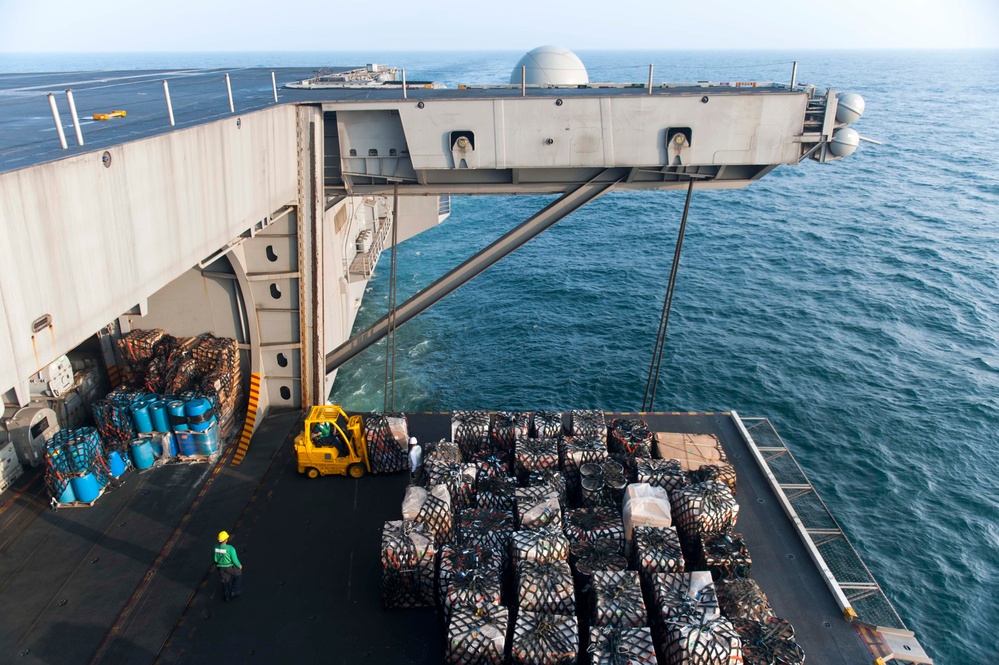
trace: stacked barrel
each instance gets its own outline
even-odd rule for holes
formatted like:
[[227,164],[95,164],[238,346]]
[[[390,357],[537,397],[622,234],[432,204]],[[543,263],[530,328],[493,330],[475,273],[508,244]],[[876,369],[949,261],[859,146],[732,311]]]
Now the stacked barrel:
[[91,426],[77,429],[59,430],[46,444],[45,458],[46,464],[45,480],[51,497],[57,504],[91,503],[99,497],[109,482],[111,472],[98,431]]
[[734,530],[738,514],[735,473],[717,439],[706,434],[693,443],[683,434],[667,434],[665,446],[641,419],[616,419],[607,424],[601,411],[573,411],[567,414],[464,411],[452,417],[451,440],[424,443],[424,471],[406,491],[401,520],[386,522],[383,534],[383,598],[386,608],[440,606],[448,663],[659,663],[663,665],[726,665],[780,662],[792,665],[805,661],[789,623],[775,616],[759,586],[749,578],[752,561],[745,539]]

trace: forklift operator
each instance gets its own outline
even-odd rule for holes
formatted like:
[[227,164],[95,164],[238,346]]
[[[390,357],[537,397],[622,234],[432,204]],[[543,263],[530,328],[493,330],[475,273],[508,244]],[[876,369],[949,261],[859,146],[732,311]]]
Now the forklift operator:
[[313,423],[311,437],[313,445],[322,447],[331,446],[335,448],[338,456],[346,456],[348,451],[344,441],[337,434],[329,422]]

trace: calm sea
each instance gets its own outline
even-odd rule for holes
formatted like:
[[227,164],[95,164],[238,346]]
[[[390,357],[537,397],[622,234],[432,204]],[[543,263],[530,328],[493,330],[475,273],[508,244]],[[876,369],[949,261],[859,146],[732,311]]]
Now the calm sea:
[[[644,82],[651,62],[658,80],[789,80],[792,60],[799,61],[799,81],[862,94],[868,111],[855,128],[885,145],[866,145],[842,162],[782,167],[743,191],[694,193],[656,406],[657,410],[728,410],[772,420],[898,610],[939,664],[999,661],[995,630],[999,623],[999,147],[999,52],[752,52],[579,52],[593,80]],[[636,410],[640,407],[683,202],[683,193],[615,193],[586,206],[398,331],[396,408],[402,410],[585,408]],[[182,67],[307,66],[380,62],[406,67],[408,76],[446,82],[506,82],[520,53],[189,54],[0,56],[0,71]],[[545,205],[547,197],[454,198],[447,222],[399,246],[399,299],[414,293]],[[385,345],[379,344],[341,370],[333,400],[358,410],[382,409]],[[385,253],[356,322],[359,329],[386,313],[389,261]]]

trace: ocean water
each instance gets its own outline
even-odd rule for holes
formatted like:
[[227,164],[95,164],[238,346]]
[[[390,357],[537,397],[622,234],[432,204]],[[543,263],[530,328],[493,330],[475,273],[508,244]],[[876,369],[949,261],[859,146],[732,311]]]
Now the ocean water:
[[[792,60],[799,61],[798,81],[862,94],[868,111],[854,127],[885,145],[862,144],[856,155],[836,163],[782,167],[742,191],[694,192],[656,405],[657,410],[725,410],[771,418],[905,621],[938,664],[999,662],[995,630],[999,623],[999,174],[997,107],[999,51],[891,52],[579,52],[593,80],[644,82],[653,62],[657,81],[789,80]],[[683,192],[609,194],[574,214],[397,331],[396,408],[402,410],[585,408],[636,410],[640,407],[683,203]],[[0,72],[178,67],[315,66],[379,62],[406,67],[408,77],[455,83],[505,82],[521,53],[369,53],[0,55]],[[552,197],[453,197],[450,219],[398,247],[399,299],[413,294],[546,204]],[[382,409],[385,343],[375,346],[340,370],[332,398],[354,410]],[[384,254],[358,316],[357,331],[386,313],[390,254]]]

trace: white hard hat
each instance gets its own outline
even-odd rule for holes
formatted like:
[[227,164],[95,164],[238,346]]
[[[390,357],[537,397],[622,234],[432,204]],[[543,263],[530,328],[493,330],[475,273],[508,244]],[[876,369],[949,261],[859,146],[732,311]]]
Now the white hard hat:
[[415,437],[410,437],[409,442],[409,446],[414,446],[418,444],[417,438]]

